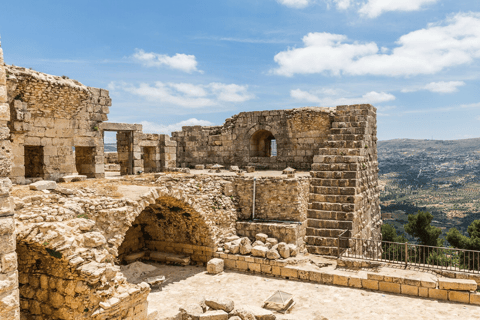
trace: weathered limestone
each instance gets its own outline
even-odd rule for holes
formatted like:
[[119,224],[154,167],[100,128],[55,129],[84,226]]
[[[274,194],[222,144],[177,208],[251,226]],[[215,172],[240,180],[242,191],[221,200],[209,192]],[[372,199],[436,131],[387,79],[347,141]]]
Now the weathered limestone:
[[0,320],[16,320],[20,319],[20,305],[18,285],[17,257],[16,248],[16,241],[13,203],[10,197],[10,192],[12,184],[8,177],[10,173],[11,165],[11,145],[8,139],[10,137],[7,123],[10,119],[10,114],[7,97],[6,79],[6,75],[3,57],[3,53],[0,42],[0,143],[2,147],[0,151],[0,251]]
[[[289,166],[299,169],[310,169],[314,155],[318,154],[318,149],[329,133],[332,114],[335,108],[323,108],[313,107],[287,110],[282,110],[243,112],[226,120],[222,126],[203,127],[197,126],[183,127],[181,132],[172,132],[172,139],[178,142],[177,155],[177,162],[189,167],[199,164],[220,164],[226,166],[234,165],[243,167],[248,166],[269,169],[283,169]],[[275,157],[272,148],[276,141],[277,152]]]
[[224,267],[224,263],[222,259],[215,258],[208,261],[207,266],[207,272],[211,274],[217,274],[223,272]]

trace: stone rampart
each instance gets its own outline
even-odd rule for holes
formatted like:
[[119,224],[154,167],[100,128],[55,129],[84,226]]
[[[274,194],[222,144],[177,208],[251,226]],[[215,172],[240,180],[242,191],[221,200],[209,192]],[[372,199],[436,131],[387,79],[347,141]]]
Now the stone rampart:
[[[104,176],[103,161],[103,137],[98,128],[99,123],[106,121],[111,101],[107,90],[87,87],[77,81],[62,77],[53,76],[20,67],[6,66],[6,70],[8,93],[8,101],[11,117],[8,125],[11,131],[12,149],[14,158],[11,178],[14,183],[23,183],[34,180],[42,179],[57,180],[63,176],[77,173],[99,178]],[[81,155],[87,155],[81,160],[76,158],[72,147],[82,149]]]
[[172,140],[177,141],[177,164],[192,167],[198,164],[214,164],[244,166],[251,165],[266,169],[283,169],[289,166],[294,168],[309,170],[313,161],[313,156],[318,154],[318,149],[330,132],[332,117],[336,108],[325,108],[311,107],[286,110],[243,112],[226,120],[222,126],[205,127],[197,126],[183,127],[181,132],[172,132]]

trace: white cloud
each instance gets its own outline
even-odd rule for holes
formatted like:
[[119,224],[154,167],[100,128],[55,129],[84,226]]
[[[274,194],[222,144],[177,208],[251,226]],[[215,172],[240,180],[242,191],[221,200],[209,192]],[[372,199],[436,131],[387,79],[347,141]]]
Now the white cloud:
[[351,41],[344,35],[325,33],[310,33],[303,38],[304,47],[291,49],[278,53],[273,59],[280,66],[272,71],[277,74],[287,76],[297,74],[330,73],[334,75],[344,74],[357,75],[411,76],[421,74],[434,74],[446,68],[469,63],[480,57],[480,13],[469,13],[467,14],[458,14],[448,19],[443,24],[430,24],[424,29],[417,30],[402,36],[396,41],[397,47],[392,49],[390,54],[380,52],[389,50],[380,50],[375,42],[362,43],[355,41]]
[[359,10],[359,13],[370,18],[374,18],[380,15],[385,12],[392,11],[416,11],[421,9],[425,5],[436,3],[439,0],[368,0],[368,2],[364,3]]
[[277,2],[283,5],[294,8],[304,8],[308,6],[312,1],[310,0],[277,0]]
[[437,93],[450,93],[457,92],[459,86],[464,86],[466,82],[460,81],[450,81],[448,82],[442,81],[438,82],[432,82],[424,86],[413,87],[409,88],[402,89],[401,92],[414,92],[424,90],[426,90]]
[[109,90],[120,90],[135,95],[139,96],[151,101],[160,102],[186,108],[200,108],[218,105],[222,102],[243,102],[255,98],[255,95],[248,92],[248,86],[244,86],[235,84],[211,83],[207,85],[197,85],[186,83],[166,83],[158,81],[151,85],[146,83],[142,83],[137,86],[125,83],[115,83],[113,82],[108,85]]
[[335,4],[336,2],[336,7],[340,10],[344,10],[348,9],[351,5],[351,0],[334,0]]
[[139,123],[143,125],[143,133],[148,133],[169,134],[174,131],[180,131],[183,126],[193,126],[197,125],[204,126],[210,126],[214,124],[209,121],[205,120],[199,120],[195,118],[190,118],[190,119],[178,122],[178,123],[166,125],[152,122],[148,121],[143,121]]
[[309,92],[304,91],[300,89],[292,90],[290,91],[291,97],[300,100],[315,103],[317,103],[321,106],[326,106],[326,107],[342,105],[361,104],[366,103],[373,104],[385,102],[395,100],[395,96],[391,94],[383,92],[378,92],[372,91],[365,94],[361,97],[355,98],[337,98],[329,96],[321,97],[318,96]]
[[195,55],[190,55],[182,54],[178,53],[173,56],[164,55],[152,52],[148,53],[141,49],[135,49],[134,55],[132,56],[134,60],[148,67],[154,67],[167,66],[173,69],[177,69],[185,72],[190,73],[194,71],[202,72],[197,69],[197,63]]

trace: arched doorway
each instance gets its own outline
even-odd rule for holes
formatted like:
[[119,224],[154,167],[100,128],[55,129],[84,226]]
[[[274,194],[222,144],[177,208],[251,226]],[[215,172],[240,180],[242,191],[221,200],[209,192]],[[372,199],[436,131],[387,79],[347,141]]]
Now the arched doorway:
[[204,218],[193,208],[181,200],[167,196],[162,196],[152,204],[148,206],[140,213],[126,233],[125,238],[118,250],[118,256],[119,260],[124,260],[128,255],[143,251],[156,252],[166,252],[187,255],[194,261],[201,262],[206,262],[210,258],[215,245],[209,228],[205,222]]
[[264,130],[258,130],[251,136],[250,141],[250,157],[269,157],[276,156],[276,140],[274,136],[270,131]]

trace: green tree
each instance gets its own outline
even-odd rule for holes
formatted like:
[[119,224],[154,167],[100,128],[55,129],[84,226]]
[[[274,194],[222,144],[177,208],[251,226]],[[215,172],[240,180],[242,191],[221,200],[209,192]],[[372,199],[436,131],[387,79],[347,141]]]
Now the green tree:
[[384,241],[395,242],[399,242],[403,243],[407,242],[407,239],[402,235],[398,236],[397,234],[394,226],[390,224],[386,223],[381,226],[382,240]]
[[447,233],[446,240],[453,246],[460,249],[475,250],[480,251],[480,220],[474,220],[467,229],[468,237],[462,234],[455,228],[451,228]]
[[441,229],[431,225],[431,221],[433,220],[433,216],[429,211],[420,211],[416,214],[412,214],[408,215],[408,223],[404,227],[405,231],[412,236],[418,239],[421,245],[434,246],[439,246],[443,245],[443,239],[439,239],[440,234],[442,233]]

